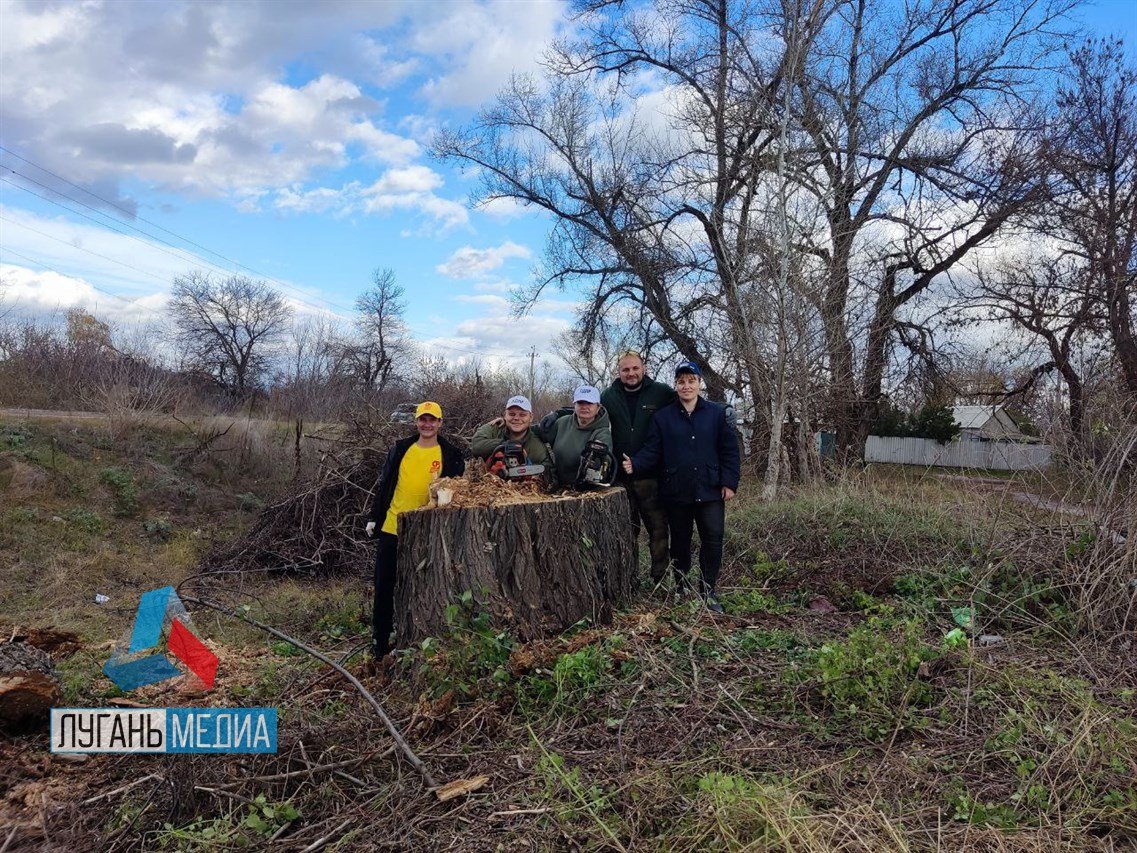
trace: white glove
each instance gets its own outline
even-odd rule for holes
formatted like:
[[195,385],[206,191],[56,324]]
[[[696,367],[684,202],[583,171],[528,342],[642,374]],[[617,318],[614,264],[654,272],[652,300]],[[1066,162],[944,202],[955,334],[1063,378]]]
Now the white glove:
[[365,528],[366,534],[369,538],[373,536],[376,526],[376,521],[368,521]]

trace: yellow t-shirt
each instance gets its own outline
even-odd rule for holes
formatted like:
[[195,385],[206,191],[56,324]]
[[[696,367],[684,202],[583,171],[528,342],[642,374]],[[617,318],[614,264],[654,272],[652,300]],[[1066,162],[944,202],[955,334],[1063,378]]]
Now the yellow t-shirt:
[[397,535],[397,518],[399,513],[423,506],[429,502],[429,484],[441,474],[442,457],[440,445],[424,449],[416,443],[410,446],[400,463],[396,487],[382,527],[383,532]]

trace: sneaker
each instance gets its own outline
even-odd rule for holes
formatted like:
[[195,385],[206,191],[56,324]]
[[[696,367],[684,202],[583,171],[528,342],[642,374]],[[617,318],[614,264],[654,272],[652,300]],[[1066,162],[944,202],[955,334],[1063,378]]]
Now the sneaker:
[[705,596],[705,603],[708,610],[713,613],[720,614],[725,614],[725,609],[717,597],[713,590],[708,590]]

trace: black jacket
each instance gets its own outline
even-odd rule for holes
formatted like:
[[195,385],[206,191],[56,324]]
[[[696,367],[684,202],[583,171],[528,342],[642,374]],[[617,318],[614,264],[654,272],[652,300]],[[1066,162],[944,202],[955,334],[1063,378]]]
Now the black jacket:
[[660,468],[660,499],[673,503],[695,503],[721,500],[723,486],[737,491],[740,478],[740,455],[737,437],[729,425],[724,406],[700,398],[689,415],[678,401],[659,410],[651,420],[645,445],[632,459],[633,470]]
[[[675,391],[667,385],[645,377],[639,391],[634,416],[628,412],[622,383],[617,379],[601,394],[601,401],[610,416],[615,458],[621,463],[623,455],[633,456],[641,449],[646,440],[650,422],[656,412],[677,399]],[[658,472],[648,469],[641,471],[637,469],[633,475],[634,479],[658,476]]]
[[[399,467],[407,451],[418,439],[418,435],[412,435],[393,444],[389,450],[374,492],[374,499],[369,518],[381,526],[384,521],[397,485]],[[465,468],[465,462],[461,451],[440,435],[438,439],[442,454],[441,477],[457,477],[463,475]]]

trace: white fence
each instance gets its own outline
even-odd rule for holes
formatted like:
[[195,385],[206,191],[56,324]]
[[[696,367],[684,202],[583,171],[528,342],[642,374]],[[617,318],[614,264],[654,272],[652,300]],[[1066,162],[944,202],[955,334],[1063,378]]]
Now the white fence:
[[865,461],[915,465],[1001,470],[1037,470],[1049,467],[1051,460],[1051,448],[1047,445],[1006,442],[954,441],[944,445],[930,439],[869,436],[865,447]]

